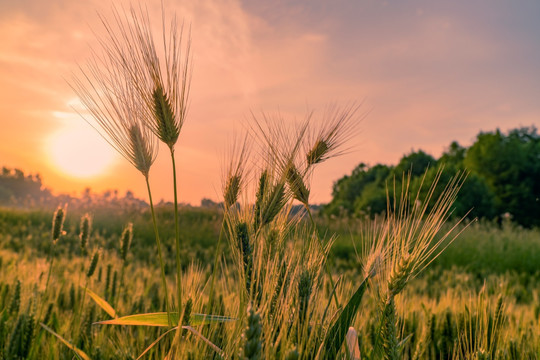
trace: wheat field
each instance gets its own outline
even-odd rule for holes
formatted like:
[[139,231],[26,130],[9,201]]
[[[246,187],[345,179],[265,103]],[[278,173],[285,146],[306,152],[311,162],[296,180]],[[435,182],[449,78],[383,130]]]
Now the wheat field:
[[[138,8],[102,20],[106,33],[99,42],[103,48],[68,81],[86,109],[84,118],[140,173],[147,186],[148,206],[123,211],[85,205],[73,209],[61,203],[55,211],[1,210],[0,215],[0,359],[456,359],[535,359],[540,356],[538,230],[523,230],[511,224],[488,224],[452,217],[453,205],[468,174],[460,171],[447,182],[441,181],[444,168],[417,192],[410,191],[411,177],[407,172],[388,184],[386,212],[375,218],[325,218],[313,209],[310,189],[320,164],[346,153],[366,113],[359,104],[327,105],[321,113],[309,112],[301,122],[270,113],[253,114],[240,140],[228,150],[222,171],[222,206],[213,210],[180,208],[175,148],[188,114],[192,62],[190,33],[174,19],[163,27],[163,33],[155,39],[147,13]],[[150,179],[159,144],[171,155],[173,205],[156,206],[153,201]]]

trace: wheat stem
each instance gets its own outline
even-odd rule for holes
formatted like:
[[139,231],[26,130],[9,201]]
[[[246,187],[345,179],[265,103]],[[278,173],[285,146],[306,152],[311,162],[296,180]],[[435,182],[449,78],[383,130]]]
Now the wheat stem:
[[174,201],[174,207],[175,229],[176,251],[177,282],[177,294],[178,314],[182,314],[182,271],[180,255],[180,241],[179,228],[178,205],[177,178],[176,173],[176,165],[174,153],[174,149],[171,145],[170,150],[172,163],[173,177]]
[[74,324],[78,324],[78,326],[75,339],[75,343],[77,343],[79,339],[80,333],[80,329],[82,325],[82,314],[84,306],[86,294],[87,292],[89,278],[87,277],[86,277],[83,291],[83,295],[80,304],[77,316],[74,318],[76,319],[73,324],[74,328],[76,325]]
[[165,276],[164,266],[159,235],[153,202],[151,192],[148,175],[145,175],[145,180],[146,182],[150,205],[153,224],[157,247],[161,273],[162,285],[164,289],[165,297],[165,301],[168,320],[169,326],[172,326],[170,311],[169,299],[166,279]]
[[382,332],[383,344],[383,348],[384,352],[383,357],[386,360],[399,360],[401,357],[399,351],[396,324],[396,309],[393,297],[389,302],[384,308],[383,315],[383,325]]
[[[51,235],[52,241],[49,254],[49,269],[46,282],[44,293],[44,297],[46,297],[48,293],[48,289],[53,268],[55,255],[55,249],[56,243],[62,234],[63,232],[63,225],[65,218],[66,213],[65,208],[58,207],[53,216],[52,231]],[[40,320],[45,302],[44,300],[40,307],[38,316],[38,320]]]
[[180,344],[181,336],[181,326],[183,322],[182,299],[182,271],[180,255],[180,242],[179,229],[178,206],[177,176],[176,175],[176,165],[174,153],[174,143],[171,143],[169,146],[171,156],[173,177],[174,207],[175,230],[176,258],[176,264],[177,272],[176,276],[177,280],[177,310],[179,315],[179,319],[177,332],[178,344]]
[[[49,269],[47,277],[46,284],[43,297],[46,298],[48,292],[48,288],[52,271],[54,262],[54,251],[55,243],[53,243],[51,247],[50,253],[49,256],[50,258]],[[46,302],[47,301],[43,300],[41,305],[40,306],[39,314],[37,319],[41,322],[41,317],[43,309],[43,307]]]

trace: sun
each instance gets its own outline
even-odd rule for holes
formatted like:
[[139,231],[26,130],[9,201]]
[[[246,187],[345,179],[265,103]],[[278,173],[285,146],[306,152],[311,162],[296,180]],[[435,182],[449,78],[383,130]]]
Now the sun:
[[56,168],[65,174],[73,177],[82,178],[86,178],[93,177],[105,174],[116,161],[118,157],[113,148],[95,131],[90,126],[79,119],[74,119],[66,124],[50,136],[47,146],[51,161]]

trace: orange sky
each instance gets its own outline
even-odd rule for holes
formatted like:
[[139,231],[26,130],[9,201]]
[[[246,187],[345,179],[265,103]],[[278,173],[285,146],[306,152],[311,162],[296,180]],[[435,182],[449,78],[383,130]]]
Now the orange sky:
[[[301,119],[307,110],[323,111],[325,104],[365,100],[364,110],[372,112],[362,121],[360,134],[354,139],[355,151],[321,165],[312,183],[312,203],[330,200],[332,183],[361,163],[396,163],[403,154],[419,148],[438,156],[453,139],[468,146],[480,130],[507,129],[519,126],[540,125],[540,3],[535,1],[478,0],[473,2],[392,1],[241,1],[231,0],[165,1],[167,12],[174,11],[191,24],[194,62],[190,110],[176,150],[179,173],[179,190],[182,201],[198,204],[203,196],[219,200],[221,168],[227,145],[249,119],[250,111],[280,112],[284,117]],[[108,189],[133,190],[137,196],[146,197],[143,177],[118,155],[103,175],[95,177],[74,177],[61,170],[54,154],[65,152],[84,163],[93,161],[85,153],[105,158],[112,156],[108,148],[98,150],[95,142],[106,144],[71,108],[76,98],[64,79],[90,56],[89,46],[96,46],[93,31],[102,32],[96,11],[108,15],[111,1],[27,0],[0,0],[0,166],[17,167],[26,172],[42,174],[46,186],[57,192],[79,193],[88,186],[97,191]],[[155,198],[172,199],[168,153],[163,148],[150,176]],[[160,19],[160,0],[145,2],[157,27]],[[52,147],[62,133],[69,133],[73,141],[59,148]]]

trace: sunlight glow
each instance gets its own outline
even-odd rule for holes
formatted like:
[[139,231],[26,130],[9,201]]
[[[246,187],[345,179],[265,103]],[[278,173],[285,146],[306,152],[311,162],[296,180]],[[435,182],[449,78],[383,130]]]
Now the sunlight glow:
[[67,175],[75,177],[84,178],[98,176],[104,174],[116,160],[118,156],[112,147],[92,129],[89,125],[78,119],[73,119],[64,126],[50,136],[47,143],[47,151],[54,166]]

